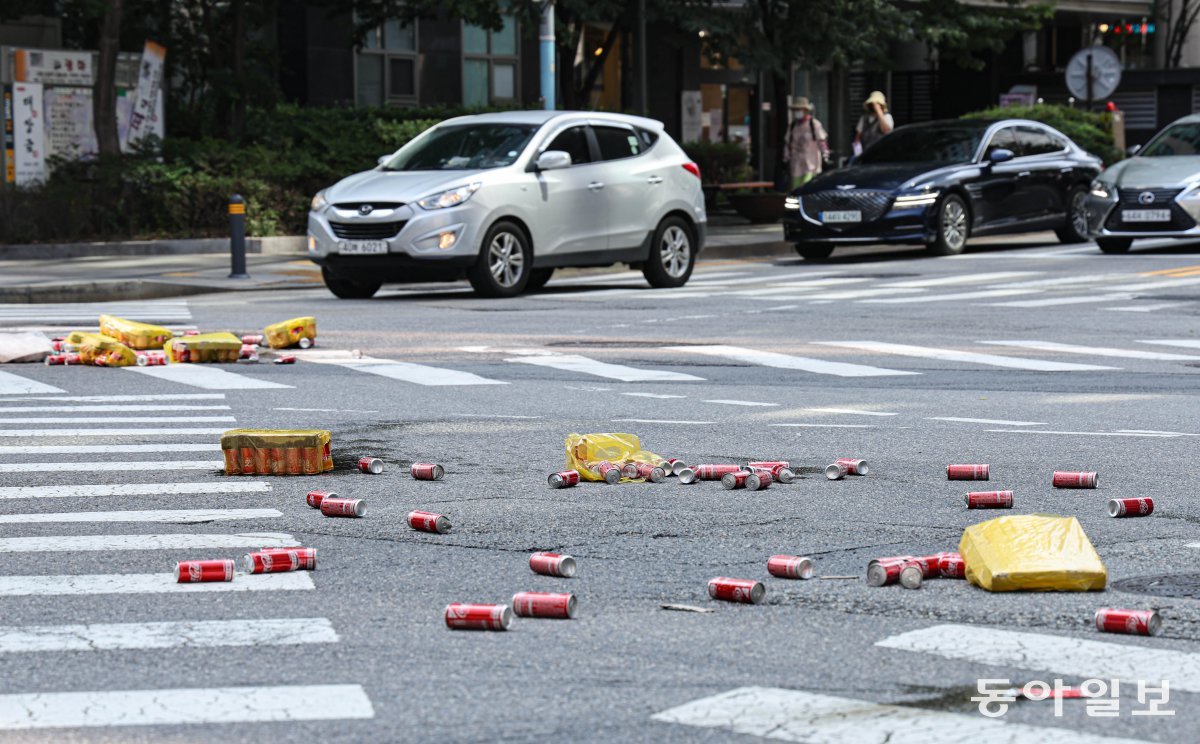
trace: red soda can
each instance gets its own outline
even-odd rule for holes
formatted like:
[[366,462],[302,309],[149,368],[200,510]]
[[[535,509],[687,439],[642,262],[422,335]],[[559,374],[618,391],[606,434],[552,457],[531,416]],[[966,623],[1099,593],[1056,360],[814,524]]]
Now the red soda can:
[[622,470],[622,474],[625,478],[634,479],[640,478],[655,483],[662,482],[666,475],[664,469],[649,463],[639,462],[628,462]]
[[946,467],[947,477],[948,480],[989,480],[990,470],[988,464],[951,464]]
[[577,568],[576,560],[568,555],[546,552],[537,552],[530,555],[529,564],[532,571],[538,574],[542,575],[566,578],[570,578],[575,575]]
[[960,579],[965,578],[966,571],[965,562],[961,555],[956,552],[949,552],[940,554],[939,567],[939,572],[942,577]]
[[919,589],[922,585],[925,575],[925,566],[918,560],[912,561],[901,566],[898,579],[900,584],[907,589]]
[[1157,635],[1161,628],[1161,617],[1157,611],[1113,608],[1103,608],[1097,610],[1095,616],[1095,623],[1098,630],[1104,632],[1143,635]]
[[239,352],[239,359],[258,358],[258,347],[254,345],[243,344]]
[[576,609],[576,596],[572,593],[524,592],[519,592],[512,597],[512,609],[517,616],[526,617],[569,619],[574,616]]
[[410,467],[410,474],[414,479],[431,481],[443,479],[445,472],[444,467],[438,464],[421,462],[423,463],[413,463]]
[[178,562],[175,568],[175,578],[178,583],[224,582],[233,581],[235,565],[233,560],[194,560]]
[[414,510],[407,515],[407,521],[410,527],[416,530],[439,534],[443,534],[449,532],[452,526],[449,520],[444,516],[439,514],[418,510]]
[[256,346],[261,346],[263,341],[263,335],[259,334],[249,334],[241,337],[241,341],[243,345]]
[[365,512],[365,501],[360,499],[324,497],[319,507],[322,514],[328,517],[362,517]]
[[914,562],[920,565],[922,572],[922,578],[932,578],[940,575],[940,561],[943,554],[939,553],[934,555],[913,557],[911,562]]
[[761,582],[754,580],[719,577],[711,579],[708,583],[708,594],[714,599],[725,601],[756,604],[761,603],[765,596],[765,587]]
[[81,364],[82,362],[80,355],[76,353],[63,353],[61,354],[48,355],[45,359],[45,364],[49,366],[52,365],[60,365]]
[[779,578],[811,580],[814,572],[814,565],[811,557],[784,555],[774,555],[769,558],[767,566],[769,574]]
[[302,547],[286,548],[271,547],[269,548],[262,548],[258,552],[264,554],[290,554],[295,556],[297,563],[297,570],[315,570],[317,551],[315,548],[306,548]]
[[193,329],[191,330],[187,330],[183,332],[182,336],[196,336],[200,335],[199,330]]
[[1013,508],[1013,491],[985,491],[983,492],[968,492],[965,496],[966,509]]
[[677,474],[679,481],[684,484],[692,484],[698,481],[696,472],[692,467],[683,467]]
[[380,474],[383,470],[383,463],[380,459],[370,456],[364,456],[358,460],[357,467],[360,472],[368,474]]
[[770,471],[774,480],[784,484],[789,484],[794,482],[796,476],[793,470],[789,467],[781,466],[777,466]]
[[1052,479],[1052,485],[1056,488],[1068,488],[1093,489],[1097,487],[1097,472],[1092,472],[1054,471]]
[[318,490],[308,492],[306,499],[307,504],[313,508],[319,509],[324,498],[339,498],[338,494],[332,491]]
[[508,605],[452,603],[445,608],[444,617],[447,627],[454,629],[505,631],[511,626],[513,614]]
[[1138,498],[1112,499],[1108,501],[1107,508],[1110,517],[1138,517],[1150,515],[1154,509],[1153,498],[1143,497]]
[[869,470],[869,465],[867,461],[862,459],[848,458],[838,458],[835,463],[846,467],[849,474],[864,476],[868,474]]
[[548,483],[551,488],[563,488],[572,487],[578,484],[580,480],[580,474],[575,470],[570,470],[553,473],[548,476]]
[[162,366],[167,364],[167,360],[165,352],[154,350],[136,351],[136,362],[138,366]]
[[764,490],[770,486],[773,481],[772,475],[770,471],[765,469],[755,469],[751,474],[746,477],[745,486],[748,490]]
[[686,469],[687,467],[686,463],[680,459],[672,458],[667,460],[667,462],[670,467],[669,474],[676,476],[678,476],[682,470]]
[[761,468],[769,470],[773,470],[777,468],[790,468],[790,463],[787,461],[753,461],[747,463],[747,469],[752,471],[757,468]]
[[712,464],[698,465],[693,469],[697,480],[703,480],[707,481],[718,480],[722,480],[725,475],[738,472],[743,469],[738,465]]
[[615,484],[619,482],[621,478],[621,470],[611,462],[606,460],[589,464],[589,469],[609,484]]
[[274,361],[275,364],[295,364],[297,359],[296,355],[288,354],[277,357]]
[[747,483],[747,479],[752,474],[748,471],[738,471],[727,473],[720,479],[725,489],[730,490],[745,488]]
[[841,480],[849,473],[849,469],[844,465],[835,462],[829,465],[824,469],[824,473],[827,479],[832,480]]
[[867,581],[870,586],[876,587],[898,582],[901,569],[915,558],[911,556],[896,556],[876,559],[871,560],[868,564],[867,575]]
[[252,574],[296,571],[300,565],[299,556],[295,553],[281,551],[277,553],[260,552],[245,554],[244,559],[244,569],[246,573]]
[[[302,349],[307,349],[312,347],[314,343],[313,339],[306,337],[302,337],[298,339],[297,345]],[[302,329],[295,329],[301,331],[302,333]]]

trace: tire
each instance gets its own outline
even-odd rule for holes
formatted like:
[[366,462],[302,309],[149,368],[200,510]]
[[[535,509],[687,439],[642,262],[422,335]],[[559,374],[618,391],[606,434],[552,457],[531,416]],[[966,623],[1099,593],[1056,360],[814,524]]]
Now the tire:
[[798,243],[794,245],[797,253],[806,260],[819,260],[828,259],[832,254],[834,250],[834,245],[826,243]]
[[536,290],[544,287],[553,275],[555,268],[544,268],[542,269],[532,269],[529,279],[526,285],[526,291]]
[[956,194],[949,194],[942,202],[937,213],[937,238],[926,247],[930,253],[937,256],[948,256],[962,254],[970,233],[970,213],[964,200]]
[[1106,254],[1124,254],[1129,252],[1132,242],[1132,238],[1108,237],[1101,237],[1096,239],[1096,242],[1101,251]]
[[325,284],[332,294],[341,299],[369,299],[381,288],[382,282],[359,281],[336,277],[328,268],[322,267],[322,277]]
[[1068,244],[1087,242],[1088,238],[1087,191],[1083,186],[1076,186],[1067,193],[1067,212],[1064,226],[1055,230],[1056,235],[1061,243]]
[[660,222],[654,233],[651,244],[650,254],[641,269],[650,286],[657,288],[671,288],[683,286],[689,279],[695,264],[696,254],[694,233],[690,224],[679,216],[669,216]]
[[492,225],[485,235],[477,262],[468,270],[468,280],[478,295],[488,297],[513,297],[523,292],[528,284],[532,270],[532,250],[524,231],[513,222],[502,220]]

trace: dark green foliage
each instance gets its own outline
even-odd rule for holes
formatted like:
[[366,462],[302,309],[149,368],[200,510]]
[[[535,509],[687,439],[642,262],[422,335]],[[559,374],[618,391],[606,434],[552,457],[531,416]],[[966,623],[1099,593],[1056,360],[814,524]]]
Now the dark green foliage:
[[706,184],[714,184],[745,181],[749,179],[748,153],[743,145],[734,143],[694,141],[680,144],[686,154],[700,167],[702,180]]
[[1114,146],[1111,131],[1111,115],[1094,113],[1081,109],[1058,105],[1038,104],[1030,106],[995,107],[967,114],[964,118],[987,119],[1023,118],[1041,122],[1059,130],[1085,150],[1102,159],[1107,166],[1123,159],[1123,154]]

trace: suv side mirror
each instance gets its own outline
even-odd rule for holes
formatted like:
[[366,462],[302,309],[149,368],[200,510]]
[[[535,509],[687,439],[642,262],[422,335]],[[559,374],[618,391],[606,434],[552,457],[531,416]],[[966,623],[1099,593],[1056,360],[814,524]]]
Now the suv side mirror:
[[1127,157],[1132,157],[1142,150],[1142,145],[1136,144],[1126,148],[1125,153]]
[[538,171],[543,171],[569,168],[572,164],[572,160],[570,154],[565,151],[557,150],[547,150],[539,155],[535,163],[535,169]]
[[1005,148],[996,148],[988,152],[987,159],[990,163],[994,164],[1006,162],[1014,159],[1015,155],[1013,151]]

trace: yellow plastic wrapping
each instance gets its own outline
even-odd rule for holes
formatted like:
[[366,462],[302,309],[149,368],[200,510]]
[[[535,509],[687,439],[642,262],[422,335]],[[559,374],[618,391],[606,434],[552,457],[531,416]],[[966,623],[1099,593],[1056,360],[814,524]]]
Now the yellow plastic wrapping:
[[78,346],[80,357],[82,363],[100,366],[119,367],[136,365],[136,355],[134,351],[116,339],[101,334],[73,332],[70,336]]
[[266,326],[263,330],[264,339],[271,348],[276,349],[287,348],[298,345],[303,337],[315,343],[317,333],[315,317],[307,316],[291,319]]
[[576,434],[572,433],[566,439],[566,468],[578,471],[582,480],[603,482],[603,478],[589,468],[587,464],[602,461],[608,461],[619,467],[628,460],[658,464],[665,459],[660,456],[642,449],[639,439],[636,435],[624,433]]
[[325,430],[280,430],[234,429],[224,433],[221,438],[226,473],[230,475],[315,475],[333,469],[330,432]]
[[174,338],[167,341],[163,347],[170,362],[224,362],[233,363],[237,361],[242,346],[241,339],[228,332],[219,332]]
[[969,582],[989,591],[1077,591],[1104,590],[1107,577],[1106,568],[1076,518],[1047,515],[1015,515],[997,518],[974,525],[965,529],[958,549],[966,564],[966,577]]
[[65,336],[64,340],[66,343],[78,346],[90,335],[96,335],[95,332],[77,331],[71,331]]
[[100,315],[100,333],[116,339],[131,348],[137,350],[160,349],[166,341],[173,337],[173,332],[164,327],[129,320],[109,315]]

